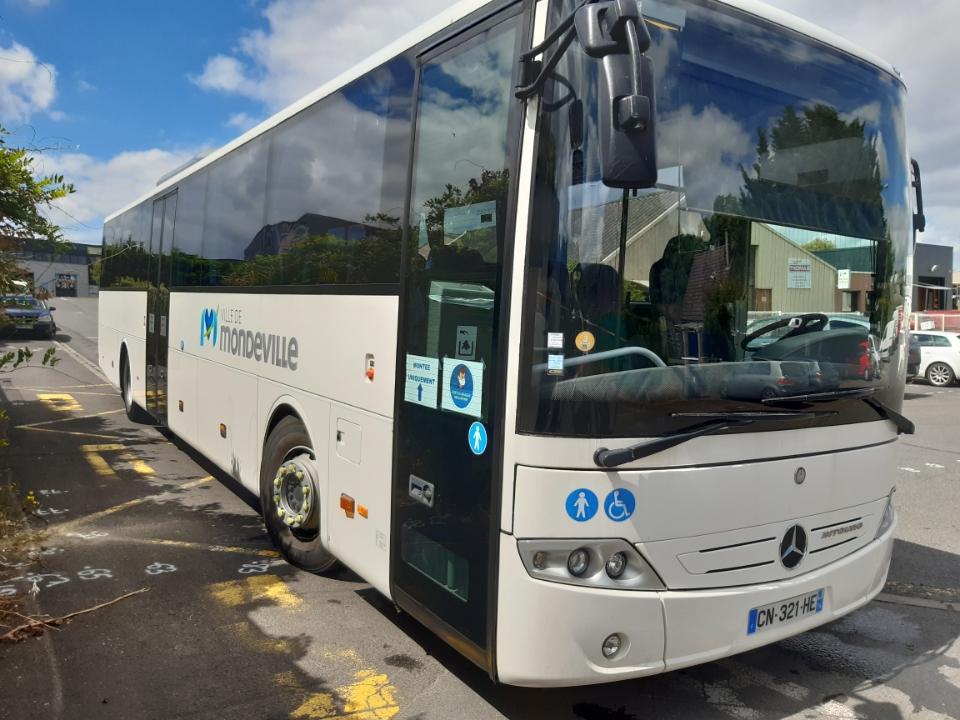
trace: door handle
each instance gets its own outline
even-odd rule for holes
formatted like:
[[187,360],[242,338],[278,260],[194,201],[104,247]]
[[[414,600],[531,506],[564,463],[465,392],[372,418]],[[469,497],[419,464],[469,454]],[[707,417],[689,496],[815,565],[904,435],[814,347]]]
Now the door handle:
[[433,483],[424,480],[414,475],[409,475],[409,496],[428,507],[432,508],[435,496]]

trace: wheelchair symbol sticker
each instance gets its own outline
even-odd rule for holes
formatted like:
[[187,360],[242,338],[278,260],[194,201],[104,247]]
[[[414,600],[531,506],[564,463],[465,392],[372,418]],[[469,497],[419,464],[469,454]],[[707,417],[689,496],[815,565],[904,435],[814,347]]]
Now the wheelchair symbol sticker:
[[609,519],[615,522],[621,522],[625,521],[631,517],[635,511],[636,505],[635,497],[631,491],[624,489],[618,489],[610,492],[606,497],[604,503],[604,509],[606,514]]

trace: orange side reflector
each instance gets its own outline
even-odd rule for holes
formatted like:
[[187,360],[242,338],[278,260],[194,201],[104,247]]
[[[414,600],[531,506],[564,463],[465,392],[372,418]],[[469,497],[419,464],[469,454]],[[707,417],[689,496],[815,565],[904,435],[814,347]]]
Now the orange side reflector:
[[340,501],[340,508],[345,511],[347,517],[352,519],[354,517],[355,509],[355,500],[350,496],[345,494],[341,494]]
[[359,515],[364,518],[368,518],[368,510],[366,506],[360,504],[357,508]]
[[375,377],[375,369],[371,367],[366,370],[366,376],[369,381],[374,381]]

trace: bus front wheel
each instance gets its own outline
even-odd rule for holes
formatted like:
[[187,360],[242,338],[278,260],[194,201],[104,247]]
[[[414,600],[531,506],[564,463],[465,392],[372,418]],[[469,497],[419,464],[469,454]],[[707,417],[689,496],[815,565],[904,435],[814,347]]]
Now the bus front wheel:
[[322,546],[320,527],[319,469],[305,428],[299,419],[293,416],[287,416],[280,420],[271,432],[265,445],[260,477],[260,495],[262,512],[267,530],[274,545],[291,564],[311,572],[324,572],[335,565],[337,559]]

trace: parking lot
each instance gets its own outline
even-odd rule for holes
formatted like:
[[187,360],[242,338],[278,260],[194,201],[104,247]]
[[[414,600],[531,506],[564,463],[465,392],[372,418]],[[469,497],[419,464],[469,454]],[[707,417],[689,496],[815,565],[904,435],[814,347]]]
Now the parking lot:
[[[918,434],[900,440],[897,460],[899,533],[888,585],[880,599],[835,624],[744,655],[679,672],[607,686],[553,690],[500,687],[345,569],[320,578],[285,564],[271,548],[251,496],[172,437],[126,419],[119,396],[96,371],[96,299],[57,299],[59,335],[52,343],[62,361],[56,368],[26,368],[0,376],[0,406],[8,411],[10,447],[0,450],[0,483],[16,482],[41,502],[35,512],[43,528],[34,542],[0,553],[0,598],[22,594],[25,613],[61,616],[144,590],[17,644],[0,644],[0,718],[348,718],[359,720],[402,718],[579,718],[583,720],[632,720],[642,718],[870,718],[959,718],[960,712],[960,448],[957,418],[960,388],[936,389],[919,382],[908,387],[904,413],[918,424]],[[28,341],[29,346],[46,350],[50,341]]]

